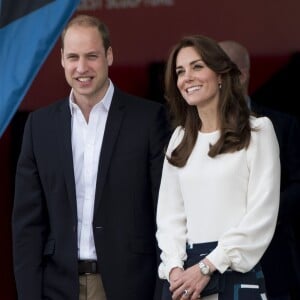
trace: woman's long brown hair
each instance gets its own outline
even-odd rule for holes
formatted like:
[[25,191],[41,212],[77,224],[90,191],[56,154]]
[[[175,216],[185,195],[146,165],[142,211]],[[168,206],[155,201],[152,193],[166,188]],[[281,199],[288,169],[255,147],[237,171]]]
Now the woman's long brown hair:
[[237,151],[249,146],[251,134],[251,128],[249,118],[250,112],[243,94],[239,76],[240,72],[236,65],[230,59],[218,44],[217,42],[210,38],[200,35],[186,36],[173,48],[170,54],[166,65],[165,76],[165,97],[169,105],[174,127],[181,126],[184,128],[184,135],[182,140],[178,146],[172,151],[171,156],[166,158],[173,165],[179,167],[184,167],[193,149],[202,125],[196,106],[188,105],[178,89],[177,86],[176,61],[178,53],[182,48],[189,47],[193,47],[201,57],[206,65],[217,74],[221,74],[222,85],[220,92],[219,106],[218,107],[220,119],[220,137],[216,143],[210,146],[208,153],[209,157],[214,157],[219,154]]

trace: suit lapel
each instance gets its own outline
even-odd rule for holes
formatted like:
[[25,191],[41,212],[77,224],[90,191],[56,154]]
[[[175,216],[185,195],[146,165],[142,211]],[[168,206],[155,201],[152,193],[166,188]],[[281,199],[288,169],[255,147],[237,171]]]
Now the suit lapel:
[[96,212],[101,198],[106,178],[107,173],[112,156],[113,150],[118,137],[119,132],[123,118],[124,113],[125,109],[125,102],[124,98],[120,96],[120,92],[115,86],[115,89],[106,124],[102,145],[99,162],[97,180],[96,190],[95,197],[95,203],[94,212]]
[[72,149],[71,140],[71,116],[68,99],[63,102],[58,111],[57,122],[56,121],[57,126],[56,130],[58,138],[58,143],[60,159],[63,169],[65,182],[68,195],[68,200],[69,198],[71,208],[73,212],[73,216],[75,217],[75,224],[77,224],[77,216],[76,195],[74,174],[73,161]]

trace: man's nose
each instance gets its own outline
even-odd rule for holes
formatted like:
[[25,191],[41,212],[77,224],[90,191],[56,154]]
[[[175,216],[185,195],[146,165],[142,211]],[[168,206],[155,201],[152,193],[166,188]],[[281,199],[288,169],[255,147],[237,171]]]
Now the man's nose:
[[83,73],[87,71],[88,67],[88,66],[87,62],[85,58],[79,58],[78,62],[77,63],[77,70],[79,73]]

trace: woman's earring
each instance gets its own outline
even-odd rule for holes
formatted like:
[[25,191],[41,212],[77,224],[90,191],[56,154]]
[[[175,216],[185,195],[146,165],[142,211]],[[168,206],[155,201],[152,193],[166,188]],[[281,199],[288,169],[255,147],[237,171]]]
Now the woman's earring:
[[222,83],[220,81],[218,85],[219,87],[220,90],[222,87]]

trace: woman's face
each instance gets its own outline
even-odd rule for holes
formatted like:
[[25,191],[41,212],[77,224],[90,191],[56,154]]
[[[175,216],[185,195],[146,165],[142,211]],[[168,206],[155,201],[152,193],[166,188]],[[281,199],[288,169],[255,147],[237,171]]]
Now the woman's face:
[[206,66],[200,55],[197,52],[194,47],[186,47],[179,50],[176,61],[177,86],[182,96],[186,101],[190,105],[194,105],[200,108],[208,105],[217,104],[219,97],[219,83],[221,83],[221,79],[220,75],[217,75],[213,70]]

